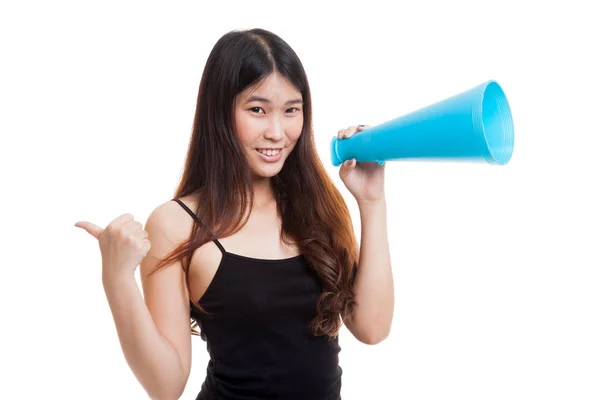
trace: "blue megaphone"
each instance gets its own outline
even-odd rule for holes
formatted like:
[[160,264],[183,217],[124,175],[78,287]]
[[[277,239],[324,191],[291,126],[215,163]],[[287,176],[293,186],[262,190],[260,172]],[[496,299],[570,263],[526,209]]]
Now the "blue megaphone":
[[358,132],[348,138],[341,139],[333,138],[331,142],[331,159],[334,166],[338,166],[346,160],[354,158],[359,162],[378,162],[381,166],[385,161],[407,159],[427,159],[434,160],[451,159],[471,161],[485,161],[491,164],[504,165],[509,161],[512,155],[514,143],[514,130],[511,112],[507,99],[500,85],[493,79],[472,89],[406,115]]

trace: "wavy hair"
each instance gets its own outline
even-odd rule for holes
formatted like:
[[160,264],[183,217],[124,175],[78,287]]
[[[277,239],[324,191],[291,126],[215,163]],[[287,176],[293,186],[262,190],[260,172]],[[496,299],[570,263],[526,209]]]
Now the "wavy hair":
[[[192,254],[199,247],[215,238],[226,237],[240,230],[248,220],[246,212],[254,202],[250,170],[235,133],[235,99],[239,93],[275,72],[288,79],[302,94],[304,124],[298,141],[279,173],[270,180],[282,224],[280,235],[285,243],[297,245],[310,266],[318,274],[322,289],[316,306],[317,314],[309,324],[313,334],[336,337],[343,322],[353,314],[355,306],[353,286],[358,257],[358,247],[347,205],[325,170],[315,148],[312,124],[311,94],[305,70],[297,55],[289,45],[277,35],[264,29],[232,30],[219,39],[209,54],[199,87],[193,127],[182,176],[173,198],[191,195],[198,196],[197,219],[189,239],[161,260],[153,272],[178,260],[182,262],[189,290],[189,266]],[[198,321],[191,317],[192,334],[198,335]],[[205,312],[197,302],[189,301],[200,312]]]

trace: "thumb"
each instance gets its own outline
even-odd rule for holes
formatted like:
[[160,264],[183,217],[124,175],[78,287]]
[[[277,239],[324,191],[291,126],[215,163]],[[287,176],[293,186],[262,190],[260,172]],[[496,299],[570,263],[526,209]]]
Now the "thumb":
[[352,159],[344,161],[340,169],[340,177],[344,178],[350,174],[354,168],[356,164],[356,161],[353,157]]
[[104,229],[92,223],[85,221],[79,221],[74,225],[77,227],[81,228],[85,230],[91,235],[98,239],[100,235],[103,231]]

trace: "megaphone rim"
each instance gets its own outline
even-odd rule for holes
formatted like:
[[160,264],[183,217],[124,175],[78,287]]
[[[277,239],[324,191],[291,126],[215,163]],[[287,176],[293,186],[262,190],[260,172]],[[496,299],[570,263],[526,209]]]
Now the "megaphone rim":
[[[510,106],[505,92],[497,80],[490,80],[483,85],[481,102],[478,103],[478,111],[473,115],[480,119],[482,134],[488,152],[483,156],[489,164],[506,165],[512,157],[514,145],[514,126]],[[494,101],[496,112],[501,120],[502,142],[499,150],[493,145],[491,127],[486,130],[486,119],[484,106],[487,101]]]

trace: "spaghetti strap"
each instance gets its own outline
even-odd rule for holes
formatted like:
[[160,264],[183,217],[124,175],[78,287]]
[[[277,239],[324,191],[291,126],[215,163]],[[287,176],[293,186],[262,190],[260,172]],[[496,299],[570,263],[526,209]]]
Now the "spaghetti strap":
[[172,199],[172,201],[175,201],[180,204],[181,207],[197,222],[198,222],[198,219],[194,212],[186,205],[179,199]]
[[227,253],[223,246],[222,245],[217,239],[213,239],[213,242],[216,244],[223,254],[224,256]]
[[[175,198],[171,201],[176,201],[196,222],[200,223],[198,218],[192,210],[183,203],[180,199]],[[223,254],[227,253],[223,246],[222,245],[217,239],[213,239],[213,241],[221,251]]]

